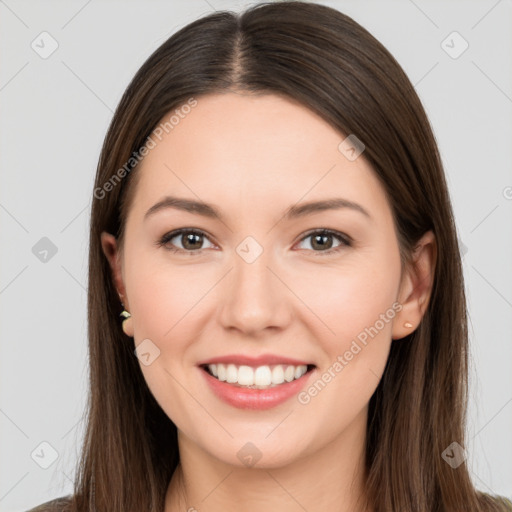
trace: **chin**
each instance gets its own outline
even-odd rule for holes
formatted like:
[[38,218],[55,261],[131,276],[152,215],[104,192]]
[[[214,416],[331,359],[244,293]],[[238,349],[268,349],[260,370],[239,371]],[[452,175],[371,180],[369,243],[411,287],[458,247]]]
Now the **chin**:
[[257,469],[272,469],[284,467],[294,462],[299,459],[304,455],[302,450],[298,450],[297,442],[292,438],[288,438],[288,442],[284,447],[281,439],[277,437],[273,440],[265,439],[263,435],[260,441],[258,438],[251,441],[246,435],[244,439],[236,438],[222,447],[217,446],[206,447],[211,455],[216,458],[227,464],[238,468]]

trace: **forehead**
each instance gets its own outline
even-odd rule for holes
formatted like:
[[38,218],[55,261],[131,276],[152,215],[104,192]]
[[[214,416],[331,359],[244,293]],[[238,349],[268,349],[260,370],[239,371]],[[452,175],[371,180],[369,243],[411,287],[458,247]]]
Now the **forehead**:
[[[198,97],[196,106],[173,118],[174,123],[161,132],[159,137],[151,136],[156,144],[144,158],[138,170],[141,174],[135,197],[135,207],[145,211],[167,193],[227,206],[231,204],[239,209],[264,205],[267,210],[275,205],[282,209],[301,200],[308,201],[321,198],[340,196],[366,203],[369,208],[387,208],[384,192],[371,167],[362,156],[351,162],[338,148],[345,137],[309,108],[290,99],[272,94],[258,96],[245,94],[228,93]],[[170,118],[172,112],[163,117],[162,124]]]

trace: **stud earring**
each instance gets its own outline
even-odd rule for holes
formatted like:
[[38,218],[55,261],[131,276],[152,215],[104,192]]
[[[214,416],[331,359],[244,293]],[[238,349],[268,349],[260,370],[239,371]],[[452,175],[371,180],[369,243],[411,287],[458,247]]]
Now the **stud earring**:
[[124,333],[128,336],[133,336],[132,329],[132,320],[131,315],[128,311],[124,310],[123,311],[120,315],[120,316],[125,318],[122,322],[122,326]]
[[405,322],[404,325],[404,327],[409,328],[413,327],[413,325],[409,322]]

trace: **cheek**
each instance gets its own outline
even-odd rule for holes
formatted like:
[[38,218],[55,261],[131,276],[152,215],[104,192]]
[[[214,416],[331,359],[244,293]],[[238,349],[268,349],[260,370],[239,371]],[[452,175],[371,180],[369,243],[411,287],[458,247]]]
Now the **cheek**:
[[[316,339],[323,356],[318,370],[318,381],[303,394],[301,403],[311,403],[311,409],[320,417],[337,425],[349,421],[367,404],[378,384],[385,367],[391,345],[392,325],[401,307],[396,301],[400,276],[400,263],[398,254],[390,250],[386,259],[384,252],[363,255],[334,270],[317,272],[308,285],[303,288],[304,300],[313,311],[318,312],[322,322],[316,321]],[[342,407],[333,405],[342,403]]]
[[181,266],[167,262],[161,257],[157,259],[140,254],[132,254],[132,266],[134,270],[129,280],[130,305],[132,312],[134,327],[135,346],[147,339],[151,340],[159,350],[158,357],[149,365],[140,364],[141,370],[151,392],[162,408],[177,426],[186,430],[191,426],[186,424],[187,418],[195,414],[200,415],[201,411],[195,411],[189,395],[182,385],[191,377],[190,368],[194,361],[191,351],[201,329],[202,308],[206,302],[208,291],[219,278],[212,275],[212,269],[206,273],[207,265],[203,269]]
[[296,280],[294,289],[305,305],[307,309],[315,313],[318,340],[324,340],[326,352],[330,354],[348,349],[351,341],[359,335],[362,340],[367,330],[376,324],[380,335],[382,330],[383,337],[390,336],[392,322],[397,310],[393,306],[396,299],[400,272],[399,264],[395,261],[385,262],[370,258],[354,258],[346,264],[341,264],[337,267],[322,268]]
[[179,265],[161,264],[155,265],[142,265],[137,268],[136,274],[131,281],[130,292],[133,298],[131,303],[136,339],[153,338],[164,346],[172,340],[174,348],[183,336],[177,336],[194,316],[194,307],[208,292],[215,280],[210,278],[198,269],[191,270],[191,267],[181,269]]
[[339,273],[335,279],[332,275],[326,288],[329,292],[322,301],[318,300],[312,308],[318,308],[323,301],[325,308],[320,315],[334,333],[323,331],[323,335],[317,334],[316,339],[323,356],[316,379],[298,397],[303,413],[308,412],[304,417],[305,422],[311,422],[310,428],[314,430],[314,425],[322,424],[324,440],[332,439],[355,419],[367,405],[379,382],[386,364],[391,344],[392,323],[401,307],[395,301],[399,275],[390,267],[388,272],[361,268],[345,274]]

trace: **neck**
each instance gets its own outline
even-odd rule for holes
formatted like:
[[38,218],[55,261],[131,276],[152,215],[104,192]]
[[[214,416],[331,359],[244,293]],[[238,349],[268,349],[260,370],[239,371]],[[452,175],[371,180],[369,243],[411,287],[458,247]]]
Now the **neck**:
[[166,495],[165,512],[176,512],[206,510],[210,512],[234,512],[239,510],[242,503],[244,512],[254,512],[264,510],[279,510],[283,512],[302,510],[321,510],[325,512],[372,512],[364,507],[364,501],[366,408],[341,434],[311,453],[305,455],[284,466],[266,468],[233,466],[211,456],[180,431],[178,435],[180,462],[171,480]]

